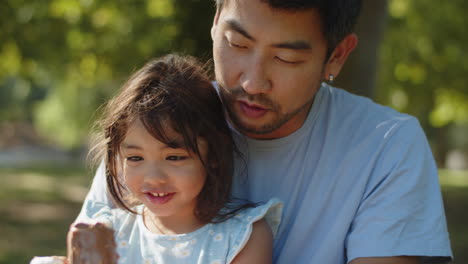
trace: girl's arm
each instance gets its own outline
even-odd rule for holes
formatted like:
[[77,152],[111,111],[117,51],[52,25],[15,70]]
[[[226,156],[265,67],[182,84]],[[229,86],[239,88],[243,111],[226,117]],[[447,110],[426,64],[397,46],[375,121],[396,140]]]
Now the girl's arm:
[[273,237],[272,232],[270,228],[266,222],[263,219],[254,223],[252,233],[246,245],[233,260],[231,264],[248,264],[252,263],[261,264],[272,264],[273,241]]

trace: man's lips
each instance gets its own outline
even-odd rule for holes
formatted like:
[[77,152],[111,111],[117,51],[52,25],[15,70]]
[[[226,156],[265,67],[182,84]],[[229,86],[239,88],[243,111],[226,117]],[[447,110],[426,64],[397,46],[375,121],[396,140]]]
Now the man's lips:
[[268,109],[262,107],[254,104],[250,104],[244,101],[239,100],[238,102],[241,110],[243,114],[250,118],[259,118],[263,116],[268,110]]

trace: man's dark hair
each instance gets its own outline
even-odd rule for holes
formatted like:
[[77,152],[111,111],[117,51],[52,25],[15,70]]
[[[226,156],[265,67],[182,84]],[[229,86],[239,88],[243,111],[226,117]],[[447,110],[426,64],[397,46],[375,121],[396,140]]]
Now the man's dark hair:
[[[327,58],[329,57],[339,42],[343,40],[348,34],[352,33],[361,9],[362,0],[260,0],[266,3],[272,8],[293,11],[316,8],[321,16],[322,27],[322,31],[327,42]],[[215,0],[216,2],[217,9],[220,10],[225,2],[230,0]]]

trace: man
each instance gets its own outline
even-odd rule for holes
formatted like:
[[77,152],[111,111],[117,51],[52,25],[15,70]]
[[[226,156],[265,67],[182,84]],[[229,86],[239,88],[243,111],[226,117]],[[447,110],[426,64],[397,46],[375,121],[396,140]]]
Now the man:
[[[451,253],[436,168],[426,139],[416,119],[373,103],[369,100],[332,87],[322,81],[333,81],[338,75],[348,56],[357,44],[357,36],[351,32],[360,8],[360,0],[309,1],[253,0],[217,0],[217,10],[211,31],[217,86],[223,101],[237,141],[244,156],[237,164],[234,191],[235,196],[259,202],[275,196],[284,201],[284,216],[274,244],[274,263],[420,263],[421,255],[427,263],[442,263],[450,260]],[[89,215],[102,203],[110,203],[105,195],[103,169],[99,169],[80,216]]]

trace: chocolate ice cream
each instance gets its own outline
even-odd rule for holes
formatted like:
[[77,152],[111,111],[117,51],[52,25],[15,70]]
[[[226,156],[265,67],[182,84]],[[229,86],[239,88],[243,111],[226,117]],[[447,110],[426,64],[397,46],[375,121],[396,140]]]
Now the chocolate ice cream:
[[118,256],[116,252],[116,244],[114,238],[114,231],[101,223],[92,224],[86,223],[76,223],[71,226],[68,234],[67,241],[68,264],[117,264]]

